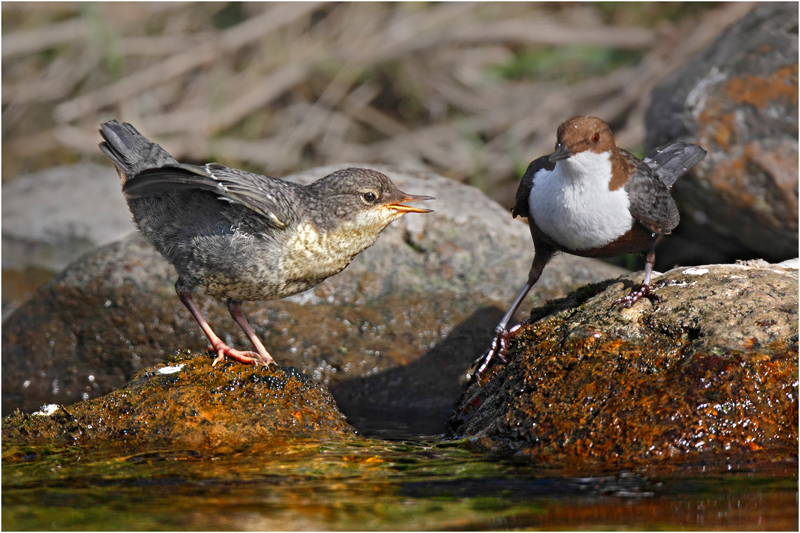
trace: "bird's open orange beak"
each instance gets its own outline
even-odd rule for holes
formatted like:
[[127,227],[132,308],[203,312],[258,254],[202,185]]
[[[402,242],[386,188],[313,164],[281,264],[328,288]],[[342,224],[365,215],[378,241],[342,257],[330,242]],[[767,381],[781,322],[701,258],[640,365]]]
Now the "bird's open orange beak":
[[403,205],[403,203],[417,202],[418,201],[434,200],[435,198],[430,196],[416,195],[411,195],[403,193],[404,197],[398,202],[386,204],[386,207],[402,213],[428,213],[433,211],[429,209],[419,208],[411,206]]

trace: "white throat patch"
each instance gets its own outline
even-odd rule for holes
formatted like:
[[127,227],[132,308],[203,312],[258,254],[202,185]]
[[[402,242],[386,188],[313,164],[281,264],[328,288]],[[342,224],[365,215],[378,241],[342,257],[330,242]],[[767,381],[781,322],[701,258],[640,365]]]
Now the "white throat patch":
[[553,240],[567,249],[581,251],[604,246],[624,234],[632,227],[633,219],[629,210],[629,201],[627,193],[623,188],[613,191],[608,190],[611,176],[610,152],[599,154],[586,151],[557,162],[553,171],[541,169],[534,176],[529,199],[530,213],[536,225]]

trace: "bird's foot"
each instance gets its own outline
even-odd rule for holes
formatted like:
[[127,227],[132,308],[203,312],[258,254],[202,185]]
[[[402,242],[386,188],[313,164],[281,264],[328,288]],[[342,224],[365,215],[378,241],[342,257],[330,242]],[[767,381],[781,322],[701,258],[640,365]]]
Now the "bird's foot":
[[217,353],[217,356],[212,363],[212,367],[222,362],[223,362],[226,356],[234,360],[244,364],[250,364],[255,365],[262,364],[266,366],[275,361],[270,357],[266,356],[270,359],[266,360],[259,354],[251,351],[240,351],[232,348],[221,342],[214,346],[210,346],[209,349]]
[[522,324],[518,324],[509,330],[499,327],[496,330],[489,349],[476,360],[470,368],[468,372],[468,380],[471,382],[478,382],[483,375],[493,364],[495,359],[499,359],[503,364],[507,363],[506,355],[508,347],[508,341],[519,329]]
[[644,297],[654,302],[658,302],[662,301],[662,298],[653,292],[651,290],[649,284],[640,284],[639,286],[635,287],[631,293],[623,297],[619,298],[612,303],[612,307],[619,304],[624,308],[629,308],[635,304],[640,299]]

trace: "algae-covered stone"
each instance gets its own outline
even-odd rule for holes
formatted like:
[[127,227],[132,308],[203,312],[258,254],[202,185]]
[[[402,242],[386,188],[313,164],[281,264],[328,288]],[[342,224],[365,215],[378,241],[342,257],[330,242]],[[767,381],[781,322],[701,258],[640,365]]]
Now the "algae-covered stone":
[[216,368],[211,367],[209,356],[176,355],[170,362],[145,369],[137,374],[127,386],[102,397],[68,406],[49,405],[32,414],[15,413],[3,419],[2,436],[5,441],[38,444],[57,442],[66,444],[163,443],[175,447],[208,447],[220,450],[277,437],[312,435],[316,438],[343,437],[354,433],[326,389],[292,368],[256,367],[225,363]]
[[655,279],[654,288],[663,301],[654,305],[645,300],[625,310],[611,304],[630,289],[630,280],[610,281],[583,288],[567,298],[533,310],[532,323],[522,327],[512,342],[509,362],[466,390],[448,424],[452,436],[470,436],[479,446],[506,451],[512,450],[545,460],[620,463],[666,459],[677,460],[761,451],[783,458],[796,457],[798,442],[798,271],[793,268],[756,261],[749,263],[674,269]]

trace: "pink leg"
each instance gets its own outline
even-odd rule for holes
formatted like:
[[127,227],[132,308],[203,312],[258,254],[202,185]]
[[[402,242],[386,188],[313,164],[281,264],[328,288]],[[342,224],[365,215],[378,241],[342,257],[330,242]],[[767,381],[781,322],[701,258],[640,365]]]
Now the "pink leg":
[[256,350],[261,361],[265,366],[274,363],[274,359],[270,355],[254,332],[244,316],[241,307],[241,302],[233,299],[228,299],[227,304],[230,314],[243,330],[246,334]]
[[639,285],[629,294],[614,301],[611,306],[619,304],[624,308],[629,308],[635,304],[640,298],[645,297],[654,302],[661,301],[661,297],[651,292],[649,284],[655,259],[655,252],[653,247],[646,255],[645,272],[643,283]]
[[179,289],[176,287],[176,291],[179,297],[198,323],[211,344],[212,349],[217,353],[217,357],[211,365],[214,366],[225,359],[225,355],[235,360],[247,364],[257,364],[259,355],[252,352],[242,352],[229,347],[215,334],[196,306],[190,293]]

